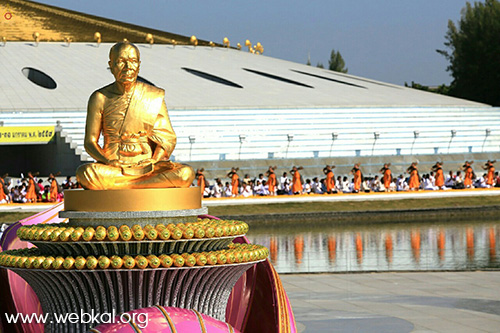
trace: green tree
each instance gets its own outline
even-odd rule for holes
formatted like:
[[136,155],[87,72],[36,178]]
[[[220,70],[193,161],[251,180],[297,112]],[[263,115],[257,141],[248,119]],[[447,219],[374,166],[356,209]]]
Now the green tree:
[[447,69],[451,74],[453,78],[450,88],[450,95],[482,102],[496,106],[500,105],[500,2],[496,0],[485,0],[484,4],[475,1],[474,6],[467,2],[461,13],[461,17],[456,26],[450,19],[448,26],[445,45],[449,50],[436,50],[443,55],[449,60],[450,64]]
[[324,68],[324,65],[322,63],[318,62],[316,66],[318,68]]
[[330,58],[329,63],[329,68],[330,70],[339,72],[343,73],[347,73],[349,69],[345,68],[345,63],[339,51],[335,52],[335,51],[336,50],[332,49]]

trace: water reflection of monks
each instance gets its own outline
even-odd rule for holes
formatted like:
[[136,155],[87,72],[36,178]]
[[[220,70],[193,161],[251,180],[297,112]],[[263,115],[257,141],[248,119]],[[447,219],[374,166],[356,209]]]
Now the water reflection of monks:
[[412,251],[414,258],[415,262],[418,263],[420,262],[420,254],[421,242],[420,231],[421,230],[417,229],[411,231],[411,243]]
[[443,228],[441,228],[438,233],[437,235],[437,239],[438,255],[441,262],[444,261],[445,255],[445,232]]
[[356,233],[355,244],[356,244],[356,248],[357,260],[358,264],[362,264],[363,258],[363,243],[362,238],[360,233]]
[[489,249],[490,261],[494,262],[495,260],[496,262],[496,243],[495,232],[495,228],[491,227],[489,230]]
[[298,265],[302,263],[304,246],[304,239],[302,235],[296,235],[294,241],[294,251],[296,260],[296,264],[298,264]]
[[327,242],[328,248],[329,259],[332,264],[335,262],[336,258],[336,240],[335,236],[331,235],[332,236],[328,236]]
[[278,242],[276,238],[277,237],[271,237],[270,240],[270,248],[269,246],[270,253],[270,257],[273,264],[275,264],[277,260],[278,252]]
[[393,242],[392,235],[389,233],[387,233],[385,239],[386,261],[387,260],[388,263],[392,263],[393,259]]
[[472,227],[467,227],[466,230],[466,240],[467,252],[467,256],[469,260],[473,260],[474,258],[474,231]]

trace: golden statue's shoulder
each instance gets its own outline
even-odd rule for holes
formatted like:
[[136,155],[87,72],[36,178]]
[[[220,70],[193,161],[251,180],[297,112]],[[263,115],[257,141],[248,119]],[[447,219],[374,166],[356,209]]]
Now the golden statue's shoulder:
[[157,95],[161,95],[163,98],[165,94],[165,90],[162,88],[157,87],[147,83],[138,81],[137,84],[137,85],[141,85],[142,89],[144,89],[148,92]]

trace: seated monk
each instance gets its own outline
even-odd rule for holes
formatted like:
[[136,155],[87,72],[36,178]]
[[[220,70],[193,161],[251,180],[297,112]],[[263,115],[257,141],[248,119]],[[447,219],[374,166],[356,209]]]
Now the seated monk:
[[[94,92],[89,99],[84,145],[87,153],[98,162],[82,165],[77,169],[76,178],[83,188],[93,190],[149,188],[189,187],[194,179],[195,173],[190,166],[172,162],[168,160],[176,145],[176,135],[172,128],[164,99],[165,90],[137,81],[140,63],[140,55],[137,47],[127,42],[116,43],[111,49],[109,65],[116,81]],[[105,139],[102,147],[97,143],[101,134]]]

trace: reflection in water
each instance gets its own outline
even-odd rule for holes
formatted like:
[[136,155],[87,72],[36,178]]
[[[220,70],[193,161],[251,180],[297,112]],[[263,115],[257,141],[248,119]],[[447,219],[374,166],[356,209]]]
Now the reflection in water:
[[420,232],[417,228],[417,230],[412,230],[411,233],[411,245],[412,249],[413,257],[416,263],[419,264],[420,262],[420,242],[421,244],[420,236]]
[[387,233],[385,237],[385,243],[386,259],[389,264],[392,263],[393,255],[393,242],[392,235],[389,233]]
[[328,254],[330,263],[333,264],[335,263],[336,255],[336,240],[335,236],[330,235],[329,237],[328,235]]
[[496,256],[496,251],[495,249],[496,245],[495,234],[495,230],[492,226],[489,230],[489,249],[490,258],[495,258]]
[[371,226],[348,226],[326,227],[317,231],[286,229],[287,235],[281,231],[250,231],[248,237],[251,242],[267,246],[270,251],[270,259],[278,272],[325,272],[415,270],[469,270],[493,268],[500,268],[497,246],[499,234],[500,222],[491,222],[487,223],[463,224],[419,224],[417,228],[414,224],[387,224]]
[[471,227],[467,227],[466,232],[467,253],[468,260],[473,261],[474,259],[474,231]]
[[445,243],[446,245],[445,236],[445,230],[442,228],[440,228],[437,237],[437,243],[439,259],[441,263],[444,261],[445,257]]
[[304,246],[304,239],[302,235],[297,235],[294,240],[294,244],[295,256],[297,265],[300,265],[302,262]]

